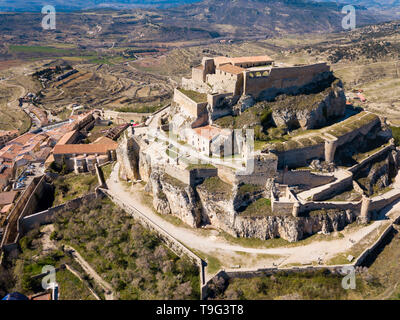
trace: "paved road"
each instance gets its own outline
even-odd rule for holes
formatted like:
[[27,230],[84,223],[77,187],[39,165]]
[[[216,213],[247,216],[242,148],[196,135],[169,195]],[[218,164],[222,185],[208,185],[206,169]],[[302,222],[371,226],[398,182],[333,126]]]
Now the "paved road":
[[[214,251],[223,252],[224,256],[237,257],[237,252],[278,256],[272,260],[267,258],[268,264],[264,261],[255,262],[250,266],[253,268],[272,267],[273,264],[278,265],[293,263],[309,263],[317,261],[320,257],[324,260],[328,260],[340,253],[345,252],[351,248],[354,244],[360,242],[366,236],[375,231],[382,225],[389,222],[386,220],[376,221],[365,227],[352,232],[350,231],[345,234],[343,238],[329,241],[315,241],[306,245],[293,247],[259,248],[249,248],[229,243],[223,238],[215,235],[209,236],[203,234],[189,228],[179,227],[168,222],[158,215],[154,213],[152,209],[142,203],[141,197],[139,192],[128,192],[125,185],[120,182],[118,176],[119,167],[118,163],[115,167],[107,184],[112,195],[118,198],[125,203],[134,207],[156,223],[166,231],[190,248],[206,252],[212,252]],[[400,211],[400,202],[391,208],[386,214]],[[140,188],[140,183],[135,187]]]

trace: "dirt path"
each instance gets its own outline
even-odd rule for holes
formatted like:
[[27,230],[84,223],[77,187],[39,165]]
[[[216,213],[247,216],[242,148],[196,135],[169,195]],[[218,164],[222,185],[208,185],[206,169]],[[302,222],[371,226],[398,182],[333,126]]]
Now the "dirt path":
[[[111,194],[125,203],[134,207],[176,238],[190,248],[208,253],[215,251],[220,252],[222,251],[224,255],[229,255],[234,258],[238,253],[245,253],[261,255],[273,255],[275,258],[262,259],[247,266],[243,266],[243,268],[255,268],[270,267],[278,265],[293,263],[298,263],[303,264],[315,262],[320,258],[326,261],[341,253],[348,251],[351,247],[363,240],[366,236],[375,231],[383,224],[388,221],[376,221],[363,228],[358,228],[354,231],[350,231],[345,233],[343,238],[327,241],[315,241],[307,245],[291,247],[261,248],[250,248],[232,244],[221,237],[204,235],[198,231],[187,228],[177,226],[168,222],[153,212],[153,210],[143,203],[139,192],[131,192],[127,191],[125,186],[120,182],[118,177],[119,165],[117,164],[114,168],[110,178],[107,183]],[[400,211],[400,203],[392,207],[387,213],[393,211]],[[139,188],[140,184],[135,186]]]
[[104,292],[106,300],[115,300],[113,291],[112,286],[101,278],[97,273],[90,265],[73,247],[66,245],[65,244],[65,249],[71,253],[76,262],[78,262],[80,265],[88,275],[92,277],[97,284],[104,289],[105,293]]

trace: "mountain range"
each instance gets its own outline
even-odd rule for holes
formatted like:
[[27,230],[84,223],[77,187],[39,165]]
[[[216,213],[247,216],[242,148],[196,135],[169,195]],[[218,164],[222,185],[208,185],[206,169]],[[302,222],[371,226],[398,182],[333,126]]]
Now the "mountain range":
[[[157,8],[167,8],[196,2],[200,2],[200,0],[68,0],[54,0],[50,3],[55,6],[58,11],[68,11],[83,10],[97,8],[104,8],[125,9],[150,7]],[[400,9],[400,0],[317,0],[310,0],[300,1],[294,0],[292,1],[285,1],[289,3],[322,2],[331,2],[341,4],[351,4],[371,8],[385,10],[398,7]],[[0,11],[15,11],[19,12],[24,11],[40,11],[43,6],[50,4],[48,0],[0,0]],[[253,2],[261,2],[267,5],[275,0],[256,0]],[[236,0],[231,0],[232,4],[236,2]],[[217,4],[219,0],[212,1]]]

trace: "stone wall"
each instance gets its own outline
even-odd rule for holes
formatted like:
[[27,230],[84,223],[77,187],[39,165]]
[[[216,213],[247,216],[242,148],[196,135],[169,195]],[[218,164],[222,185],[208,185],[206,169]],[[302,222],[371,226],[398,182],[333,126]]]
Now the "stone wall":
[[19,224],[19,220],[23,217],[30,214],[35,210],[39,200],[42,195],[44,189],[45,181],[45,176],[34,178],[30,185],[28,186],[18,200],[12,211],[11,211],[6,220],[6,226],[1,245],[1,247],[6,246],[4,245],[15,243],[18,239]]
[[278,168],[284,169],[285,167],[294,168],[307,166],[309,161],[313,159],[324,159],[325,153],[325,144],[323,143],[321,144],[317,144],[313,146],[305,147],[286,151],[282,152],[276,152],[278,159]]
[[357,202],[342,202],[344,203],[338,202],[318,202],[310,201],[300,205],[300,211],[301,213],[310,211],[327,210],[335,209],[336,210],[350,210],[354,212],[360,212],[361,206],[361,201]]
[[202,182],[206,178],[218,176],[218,168],[203,168],[187,170],[182,167],[178,167],[170,164],[165,164],[165,173],[166,173],[176,179],[177,179],[183,183],[191,186],[195,186],[197,184]]
[[146,118],[152,115],[151,113],[139,113],[125,112],[121,112],[110,110],[104,110],[103,113],[103,117],[106,119],[112,120],[114,123],[119,124],[124,124],[129,122],[132,120],[136,122],[142,123],[144,120],[144,118]]
[[97,198],[97,193],[91,193],[84,196],[70,201],[66,203],[49,209],[41,212],[26,216],[26,217],[22,218],[21,223],[21,235],[25,234],[39,225],[43,225],[51,222],[53,217],[58,213],[78,209],[85,201],[92,201]]
[[310,188],[313,188],[331,183],[331,182],[335,181],[335,177],[331,175],[320,175],[307,170],[294,170],[286,171],[282,170],[278,172],[278,176],[276,180],[278,183],[291,186],[296,185],[305,185]]
[[198,103],[194,101],[187,96],[179,90],[175,88],[174,92],[174,96],[173,101],[183,109],[191,116],[195,118],[199,116],[206,110],[207,102],[203,103]]
[[252,72],[246,71],[244,79],[244,95],[251,95],[256,98],[273,98],[278,92],[289,93],[295,93],[302,87],[312,82],[316,82],[318,77],[325,73],[327,77],[330,72],[330,68],[325,62],[320,64],[294,67],[277,68],[273,68],[268,76],[256,76],[256,71]]
[[353,181],[353,175],[349,172],[345,172],[345,177],[341,179],[331,183],[324,188],[323,187],[320,191],[313,194],[312,199],[314,201],[321,201],[332,198],[336,195],[341,193],[346,190],[352,187]]

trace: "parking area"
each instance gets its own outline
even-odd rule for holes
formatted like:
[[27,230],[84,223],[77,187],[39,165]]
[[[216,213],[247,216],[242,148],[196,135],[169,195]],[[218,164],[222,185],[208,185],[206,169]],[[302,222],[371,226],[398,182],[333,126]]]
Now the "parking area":
[[26,188],[32,181],[35,177],[42,176],[44,173],[45,168],[43,163],[34,163],[29,165],[25,168],[25,169],[19,176],[16,180],[13,186],[13,190],[22,190]]

